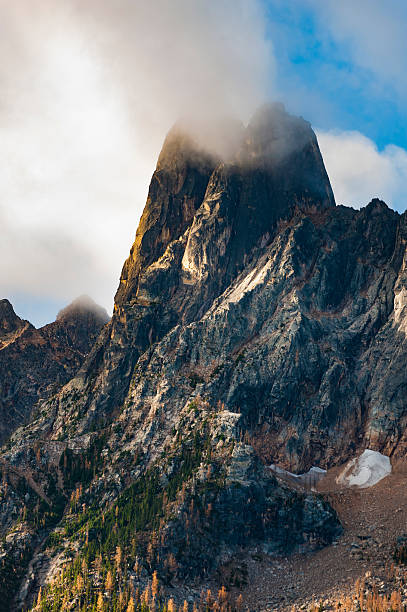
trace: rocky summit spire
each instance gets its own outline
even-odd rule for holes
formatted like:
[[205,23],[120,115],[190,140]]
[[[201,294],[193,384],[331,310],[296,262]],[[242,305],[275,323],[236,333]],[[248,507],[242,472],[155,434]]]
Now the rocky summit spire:
[[288,114],[280,104],[263,107],[248,125],[241,143],[232,161],[218,165],[211,176],[205,198],[192,223],[184,258],[184,263],[195,279],[203,279],[208,275],[224,274],[224,283],[229,283],[256,247],[269,243],[275,234],[278,222],[291,216],[294,210],[311,208],[321,211],[335,205],[334,198],[315,135],[309,123]]
[[247,137],[241,152],[240,157],[255,167],[267,169],[274,187],[279,188],[285,193],[288,205],[290,199],[300,206],[309,205],[324,207],[335,205],[334,197],[319,148],[316,136],[309,122],[300,117],[294,116],[286,112],[283,104],[275,103],[263,106],[254,115],[247,128]]
[[[241,262],[262,239],[268,240],[273,234],[278,221],[289,216],[296,207],[324,209],[335,205],[334,198],[315,135],[309,123],[302,119],[288,114],[280,103],[263,106],[256,114],[245,130],[236,125],[236,139],[229,138],[235,149],[225,161],[204,149],[178,123],[168,134],[151,181],[147,201],[130,255],[123,268],[119,289],[116,296],[116,308],[137,297],[141,271],[163,255],[168,245],[188,231],[190,236],[184,260],[189,268],[196,253],[204,248],[215,256],[212,262],[221,263],[215,252],[227,251],[229,277],[239,269]],[[202,277],[201,262],[208,262],[208,254],[201,253],[196,262],[192,262],[192,268]],[[212,230],[223,227],[223,238]]]

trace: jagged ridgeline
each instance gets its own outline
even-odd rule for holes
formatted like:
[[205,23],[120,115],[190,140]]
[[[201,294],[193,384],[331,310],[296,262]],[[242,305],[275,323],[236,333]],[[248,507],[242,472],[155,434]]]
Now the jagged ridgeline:
[[4,442],[16,428],[28,420],[36,404],[54,394],[76,374],[99,334],[102,327],[109,319],[105,310],[97,305],[87,296],[82,296],[60,312],[54,322],[37,329],[29,322],[18,317],[9,301],[5,299],[0,300],[0,444]]
[[[41,407],[28,425],[16,431],[1,457],[3,472],[1,516],[3,535],[0,597],[11,610],[36,605],[38,610],[94,610],[173,609],[186,599],[185,609],[235,609],[242,605],[237,593],[245,587],[244,551],[257,549],[272,555],[311,550],[331,542],[341,530],[335,512],[322,497],[279,483],[267,466],[277,462],[286,469],[306,471],[313,463],[325,467],[344,462],[360,445],[397,454],[403,452],[406,413],[403,400],[406,381],[405,318],[405,220],[377,199],[360,211],[336,205],[314,133],[307,121],[288,115],[280,105],[273,105],[260,110],[239,136],[235,151],[224,160],[202,149],[179,124],[168,135],[160,155],[134,244],[122,271],[114,312],[76,376]],[[233,591],[200,597],[200,588],[213,582]]]

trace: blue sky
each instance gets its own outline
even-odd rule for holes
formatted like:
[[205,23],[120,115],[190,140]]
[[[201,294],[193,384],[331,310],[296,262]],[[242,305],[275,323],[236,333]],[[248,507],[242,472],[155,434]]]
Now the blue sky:
[[407,176],[407,78],[405,67],[407,52],[406,28],[407,24],[407,3],[397,0],[360,0],[356,3],[349,0],[334,1],[296,0],[286,3],[279,0],[263,0],[267,35],[272,43],[275,63],[274,92],[284,100],[288,108],[310,120],[316,132],[338,203],[357,207],[364,206],[373,197],[380,197],[399,212],[404,212],[407,206],[405,187]]
[[[294,0],[290,2],[266,2],[267,32],[273,42],[278,70],[278,81],[283,92],[305,91],[310,99],[289,100],[288,104],[295,110],[304,112],[312,123],[324,129],[358,130],[373,140],[381,150],[390,143],[407,148],[407,130],[405,74],[384,69],[393,62],[404,70],[404,61],[400,61],[407,49],[404,39],[407,22],[407,4],[401,0],[384,2],[375,0],[352,2],[345,0],[341,2],[303,2]],[[365,57],[370,51],[372,38],[376,53],[367,62]],[[388,40],[394,36],[392,49],[387,48]]]
[[148,186],[166,132],[179,117],[190,114],[208,119],[232,114],[247,121],[258,105],[270,99],[282,100],[290,111],[310,120],[315,130],[338,204],[363,207],[374,197],[380,197],[401,213],[406,209],[407,159],[407,70],[407,3],[403,0],[198,0],[115,0],[20,0],[16,3],[0,0],[0,230],[0,297],[10,298],[18,314],[39,326],[54,320],[58,310],[81,294],[88,294],[110,312],[123,263],[128,254],[147,195]]

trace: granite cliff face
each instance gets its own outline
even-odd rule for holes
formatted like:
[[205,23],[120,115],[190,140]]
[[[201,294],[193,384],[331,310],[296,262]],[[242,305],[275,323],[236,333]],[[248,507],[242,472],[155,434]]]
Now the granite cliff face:
[[[123,268],[112,320],[103,330],[76,376],[57,394],[41,404],[37,417],[15,433],[1,458],[8,489],[0,492],[8,501],[0,514],[4,533],[11,529],[18,514],[24,515],[26,491],[46,501],[42,511],[29,507],[26,532],[14,532],[4,551],[4,560],[12,556],[39,546],[38,520],[52,538],[42,543],[41,568],[22,583],[18,602],[26,601],[55,575],[55,562],[83,554],[90,564],[112,558],[118,545],[132,568],[136,559],[143,571],[126,572],[127,583],[141,587],[155,568],[165,581],[204,579],[233,562],[236,552],[257,547],[269,554],[311,550],[331,541],[341,531],[335,513],[323,498],[279,483],[266,465],[277,463],[291,471],[305,471],[314,464],[326,467],[337,465],[367,446],[396,456],[404,452],[407,411],[404,400],[407,379],[406,220],[377,199],[359,211],[336,205],[315,136],[309,124],[275,105],[261,109],[243,131],[235,152],[226,161],[204,151],[177,125],[168,135],[151,182],[147,201],[130,255]],[[15,322],[5,334],[18,334],[25,322]]]
[[287,115],[282,107],[275,105],[260,110],[243,134],[235,155],[225,163],[204,152],[176,126],[168,135],[151,182],[147,201],[130,255],[124,266],[115,300],[115,312],[110,326],[86,363],[79,386],[86,386],[88,377],[96,378],[91,394],[87,394],[83,427],[89,427],[89,419],[103,418],[122,405],[125,399],[136,362],[143,353],[177,327],[201,320],[214,304],[259,255],[270,247],[281,223],[291,217],[297,209],[310,209],[315,212],[334,208],[334,199],[315,136],[309,124],[303,120]]
[[[168,135],[151,182],[148,199],[130,255],[124,266],[116,298],[114,316],[79,375],[61,395],[51,435],[60,435],[67,415],[70,389],[81,395],[81,417],[75,433],[87,432],[131,403],[132,411],[162,404],[175,413],[197,394],[210,403],[240,414],[241,428],[252,438],[262,461],[279,462],[293,470],[307,470],[314,462],[326,466],[343,461],[361,445],[396,453],[404,445],[404,391],[405,219],[377,199],[359,211],[336,205],[313,130],[304,120],[289,116],[276,104],[259,111],[245,131],[233,158],[223,162],[202,151],[177,127]],[[395,358],[394,346],[402,347]]]
[[38,329],[28,322],[19,318],[8,300],[0,300],[0,441],[2,442],[20,425],[27,421],[35,404],[39,401],[47,398],[61,388],[78,370],[103,326],[109,319],[106,312],[95,304],[88,298],[80,298],[60,312],[55,322]]

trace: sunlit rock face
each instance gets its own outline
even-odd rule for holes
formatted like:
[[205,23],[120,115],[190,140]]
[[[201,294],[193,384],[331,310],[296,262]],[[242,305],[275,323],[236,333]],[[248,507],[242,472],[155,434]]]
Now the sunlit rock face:
[[[314,132],[306,121],[287,114],[280,105],[270,105],[260,110],[235,141],[235,150],[226,160],[204,150],[177,125],[169,132],[152,178],[147,201],[130,255],[123,268],[115,302],[115,311],[110,327],[85,369],[82,384],[86,384],[86,377],[99,372],[92,404],[92,418],[97,418],[121,405],[125,399],[133,370],[138,359],[149,347],[162,339],[179,324],[184,325],[200,320],[249,265],[269,248],[279,231],[279,224],[289,220],[297,209],[308,209],[315,214],[334,208],[334,199]],[[120,384],[116,379],[120,370]]]
[[[83,404],[77,432],[85,432],[129,402],[139,410],[162,404],[175,413],[196,393],[241,415],[241,426],[251,435],[263,461],[276,463],[292,471],[305,471],[315,464],[325,467],[348,458],[362,441],[371,448],[388,451],[404,444],[405,332],[405,219],[376,199],[360,211],[336,205],[314,133],[307,121],[288,115],[279,104],[262,108],[236,140],[234,153],[224,160],[202,149],[178,124],[168,135],[151,182],[148,198],[129,258],[124,265],[116,297],[114,314],[71,387],[81,394]],[[65,410],[58,412],[53,425],[55,435],[64,427]]]
[[[260,110],[235,141],[235,149],[224,159],[201,148],[179,125],[169,133],[159,159],[134,244],[122,271],[112,320],[105,326],[76,376],[56,395],[42,404],[38,418],[14,435],[6,460],[23,466],[26,461],[46,482],[48,465],[61,466],[55,441],[81,456],[76,460],[85,466],[85,453],[95,439],[103,445],[103,474],[92,473],[84,495],[87,505],[112,508],[120,494],[151,470],[157,469],[161,494],[179,483],[169,514],[160,514],[155,541],[159,560],[174,554],[183,577],[210,572],[236,552],[234,537],[239,533],[239,546],[261,546],[266,552],[306,551],[331,541],[340,531],[334,511],[321,499],[283,485],[266,465],[275,464],[292,473],[305,473],[315,464],[322,469],[345,462],[363,448],[396,455],[405,450],[407,362],[405,288],[406,219],[376,199],[360,210],[336,206],[314,132],[306,121],[288,115],[281,106],[273,105]],[[185,469],[185,458],[199,439],[205,447],[191,471]],[[27,450],[39,440],[43,443],[42,463],[38,468],[35,455]],[[191,510],[199,498],[202,509],[210,507],[214,514],[197,518]],[[186,528],[193,518],[199,525],[185,549]],[[228,526],[232,514],[237,527],[233,533]]]
[[107,313],[88,298],[80,298],[60,312],[55,322],[37,329],[27,321],[20,319],[15,313],[12,306],[8,300],[0,300],[0,441],[4,441],[11,432],[28,419],[35,404],[41,399],[45,399],[54,393],[76,373],[103,326],[109,319]]
[[[104,419],[124,404],[135,367],[140,373],[139,394],[131,398],[135,404],[147,396],[176,410],[195,392],[242,415],[242,424],[257,441],[264,461],[282,464],[289,470],[307,471],[313,464],[324,466],[347,459],[362,440],[372,448],[390,450],[404,434],[404,350],[395,358],[394,346],[404,347],[405,220],[377,199],[361,210],[336,206],[315,135],[307,121],[288,115],[280,105],[262,108],[238,137],[234,154],[223,160],[203,150],[178,125],[169,133],[160,156],[134,243],[122,273],[112,320],[73,385],[82,390],[92,378],[92,394],[88,397],[80,426],[85,432],[93,420]],[[160,374],[160,386],[146,388],[150,370]],[[57,416],[54,427],[62,427],[63,419]],[[190,388],[190,378],[197,382],[195,390]]]

